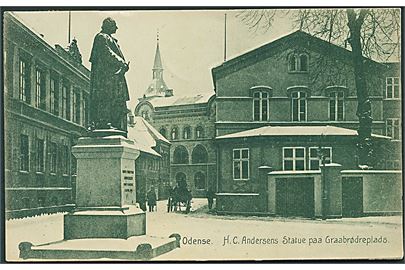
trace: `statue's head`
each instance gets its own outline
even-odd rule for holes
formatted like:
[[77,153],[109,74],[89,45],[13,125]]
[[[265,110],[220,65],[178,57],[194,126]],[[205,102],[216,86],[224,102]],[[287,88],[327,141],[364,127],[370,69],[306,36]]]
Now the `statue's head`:
[[102,32],[109,34],[111,34],[115,33],[118,28],[116,24],[115,20],[110,17],[107,17],[107,18],[103,20],[102,27]]

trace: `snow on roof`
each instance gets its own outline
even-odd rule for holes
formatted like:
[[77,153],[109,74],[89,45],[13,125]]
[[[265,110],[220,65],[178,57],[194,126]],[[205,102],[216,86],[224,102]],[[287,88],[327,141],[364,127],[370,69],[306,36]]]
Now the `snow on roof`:
[[152,148],[156,146],[156,141],[159,140],[163,141],[167,143],[171,143],[165,138],[154,128],[145,120],[141,117],[137,116],[139,117],[134,117],[135,124],[132,126],[128,126],[128,138],[134,140],[135,145],[138,149],[142,151],[156,156],[160,156],[161,155],[154,150]]
[[201,104],[209,102],[207,101],[214,95],[213,91],[208,93],[204,93],[193,96],[182,96],[160,97],[156,97],[149,100],[153,107],[162,107],[180,105],[184,105]]
[[[329,136],[356,136],[358,135],[356,130],[349,129],[338,127],[326,125],[327,126],[267,126],[259,128],[239,132],[216,137],[216,139],[222,139],[239,138],[248,137],[271,136],[322,136],[320,135]],[[389,137],[384,136],[380,135],[372,134],[373,137],[380,138],[384,138],[389,139]]]

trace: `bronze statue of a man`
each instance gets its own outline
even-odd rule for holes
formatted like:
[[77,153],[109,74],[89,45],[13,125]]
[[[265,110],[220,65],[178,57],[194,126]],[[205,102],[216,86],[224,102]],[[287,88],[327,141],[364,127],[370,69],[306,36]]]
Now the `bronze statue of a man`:
[[129,63],[126,62],[116,39],[112,36],[118,28],[115,21],[111,18],[105,18],[102,24],[101,31],[95,36],[90,58],[91,65],[90,98],[90,122],[95,129],[104,129],[113,127],[123,131],[127,131],[127,114],[128,110],[126,104],[129,99],[128,86],[125,78],[125,74],[129,68]]

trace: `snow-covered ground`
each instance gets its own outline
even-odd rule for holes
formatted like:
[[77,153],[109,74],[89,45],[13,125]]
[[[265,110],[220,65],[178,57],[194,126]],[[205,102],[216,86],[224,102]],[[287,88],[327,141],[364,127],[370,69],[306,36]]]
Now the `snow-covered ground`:
[[[369,217],[352,219],[320,220],[313,220],[291,219],[268,217],[250,217],[216,216],[206,213],[206,199],[193,199],[193,208],[198,210],[187,215],[180,213],[167,213],[166,201],[158,202],[157,212],[147,212],[147,234],[157,236],[168,236],[173,233],[178,233],[182,236],[181,247],[154,259],[156,260],[231,260],[254,259],[271,260],[269,259],[311,258],[397,258],[402,256],[402,217]],[[23,241],[27,241],[37,244],[63,239],[63,214],[53,215],[6,221],[6,260],[18,260],[18,244]],[[367,240],[376,242],[367,244]],[[343,240],[350,243],[341,243]]]

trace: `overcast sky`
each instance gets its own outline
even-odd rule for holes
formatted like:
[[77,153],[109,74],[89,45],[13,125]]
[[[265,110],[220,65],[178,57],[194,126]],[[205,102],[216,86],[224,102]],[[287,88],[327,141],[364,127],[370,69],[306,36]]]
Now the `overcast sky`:
[[[174,89],[174,95],[192,95],[205,92],[213,92],[213,86],[211,72],[212,68],[222,63],[224,58],[224,14],[227,13],[227,60],[269,42],[294,30],[287,18],[278,18],[269,32],[252,32],[235,16],[237,11],[225,10],[216,10],[200,11],[120,11],[109,12],[103,11],[72,11],[71,36],[76,38],[83,58],[83,64],[90,69],[88,60],[94,36],[100,31],[101,21],[109,16],[115,19],[119,28],[115,36],[118,40],[126,60],[131,62],[129,71],[126,75],[130,90],[130,97],[129,108],[133,110],[138,98],[142,96],[152,79],[152,69],[156,45],[156,39],[157,29],[159,29],[161,55],[164,69],[164,77],[168,86]],[[43,34],[46,41],[51,45],[58,44],[66,48],[68,36],[68,11],[55,11],[53,12],[20,12],[14,13],[28,26],[38,33]]]

